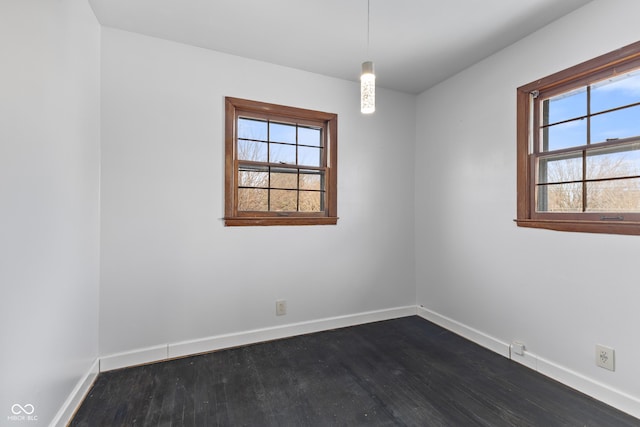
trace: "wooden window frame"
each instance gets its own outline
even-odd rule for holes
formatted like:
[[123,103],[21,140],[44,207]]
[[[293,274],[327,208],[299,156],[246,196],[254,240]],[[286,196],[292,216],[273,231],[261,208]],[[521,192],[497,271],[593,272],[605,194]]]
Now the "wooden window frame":
[[625,219],[612,221],[608,213],[591,214],[587,213],[565,213],[535,212],[535,167],[531,152],[533,147],[535,123],[533,123],[532,94],[543,93],[547,95],[561,93],[591,84],[595,82],[629,72],[640,67],[640,41],[522,86],[517,89],[517,217],[516,222],[518,226],[524,227],[548,229],[558,231],[640,235],[640,213],[623,214]]
[[[225,97],[225,226],[243,226],[336,225],[338,220],[337,211],[337,118],[336,114],[279,105],[230,97]],[[313,123],[323,127],[323,145],[324,151],[320,168],[324,171],[324,210],[319,212],[238,211],[238,184],[237,180],[239,163],[237,152],[237,123],[239,117],[246,117],[301,124]]]

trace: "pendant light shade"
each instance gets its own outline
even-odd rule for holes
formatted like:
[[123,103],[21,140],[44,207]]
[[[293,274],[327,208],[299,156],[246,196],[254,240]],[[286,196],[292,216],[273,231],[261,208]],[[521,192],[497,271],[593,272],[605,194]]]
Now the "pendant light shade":
[[360,78],[361,82],[361,113],[368,114],[375,112],[375,76],[373,62],[368,61],[363,63],[362,64],[362,73]]

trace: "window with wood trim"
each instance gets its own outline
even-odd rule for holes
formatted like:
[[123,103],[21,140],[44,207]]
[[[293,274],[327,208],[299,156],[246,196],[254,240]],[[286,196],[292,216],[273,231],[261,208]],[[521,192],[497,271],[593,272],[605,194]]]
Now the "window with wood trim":
[[519,226],[567,231],[639,235],[640,231],[640,42],[638,42],[518,88],[517,93],[517,222]]
[[230,226],[259,225],[322,225],[337,224],[337,115],[328,113],[228,97],[226,99],[225,150],[225,225]]

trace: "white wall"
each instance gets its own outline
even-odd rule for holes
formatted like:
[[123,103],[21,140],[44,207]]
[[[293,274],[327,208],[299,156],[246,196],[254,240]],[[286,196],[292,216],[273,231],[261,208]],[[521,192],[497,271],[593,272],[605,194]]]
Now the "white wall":
[[72,0],[3,0],[0,4],[0,51],[2,55],[0,70],[0,301],[0,424],[9,425],[12,405],[33,405],[36,421],[28,425],[48,425],[74,388],[90,369],[98,355],[99,205],[99,48],[100,28],[87,2]]
[[[102,33],[102,222],[100,314],[100,355],[105,356],[156,345],[415,304],[415,289],[413,269],[413,181],[412,154],[415,137],[415,96],[379,90],[377,112],[368,118],[360,114],[358,84],[107,28]],[[339,134],[338,212],[340,219],[337,226],[285,227],[224,227],[222,219],[224,210],[224,155],[223,132],[225,95],[337,113]],[[275,317],[275,299],[288,300],[288,315]],[[357,58],[354,62],[354,77],[360,71]]]
[[[597,0],[420,95],[417,108],[416,183],[416,259],[417,299],[426,309],[506,343],[517,339],[525,342],[528,350],[538,357],[538,368],[555,366],[574,380],[584,377],[603,386],[600,391],[610,388],[632,397],[621,401],[626,410],[640,417],[640,342],[638,338],[640,289],[637,270],[640,241],[637,237],[568,233],[519,228],[512,222],[516,215],[516,87],[640,39],[637,17],[640,13],[640,3],[634,0]],[[616,349],[616,372],[611,372],[595,367],[595,343],[611,346]]]

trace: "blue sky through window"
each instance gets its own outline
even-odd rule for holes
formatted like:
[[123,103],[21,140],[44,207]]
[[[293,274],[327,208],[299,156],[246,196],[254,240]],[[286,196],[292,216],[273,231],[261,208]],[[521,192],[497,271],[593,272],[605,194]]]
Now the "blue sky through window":
[[322,134],[321,129],[317,128],[245,118],[238,118],[238,147],[240,159],[264,162],[289,164],[316,167],[321,166],[322,144]]
[[[626,105],[640,102],[640,70],[596,83],[591,86],[591,114]],[[617,138],[621,139],[640,135],[640,107],[636,106],[617,111],[591,117],[591,143],[603,142],[609,139]],[[587,115],[587,92],[585,87],[556,96],[545,101],[548,105],[548,114],[547,123],[551,124]],[[586,120],[582,119],[548,127],[548,150],[554,150],[587,144]]]

